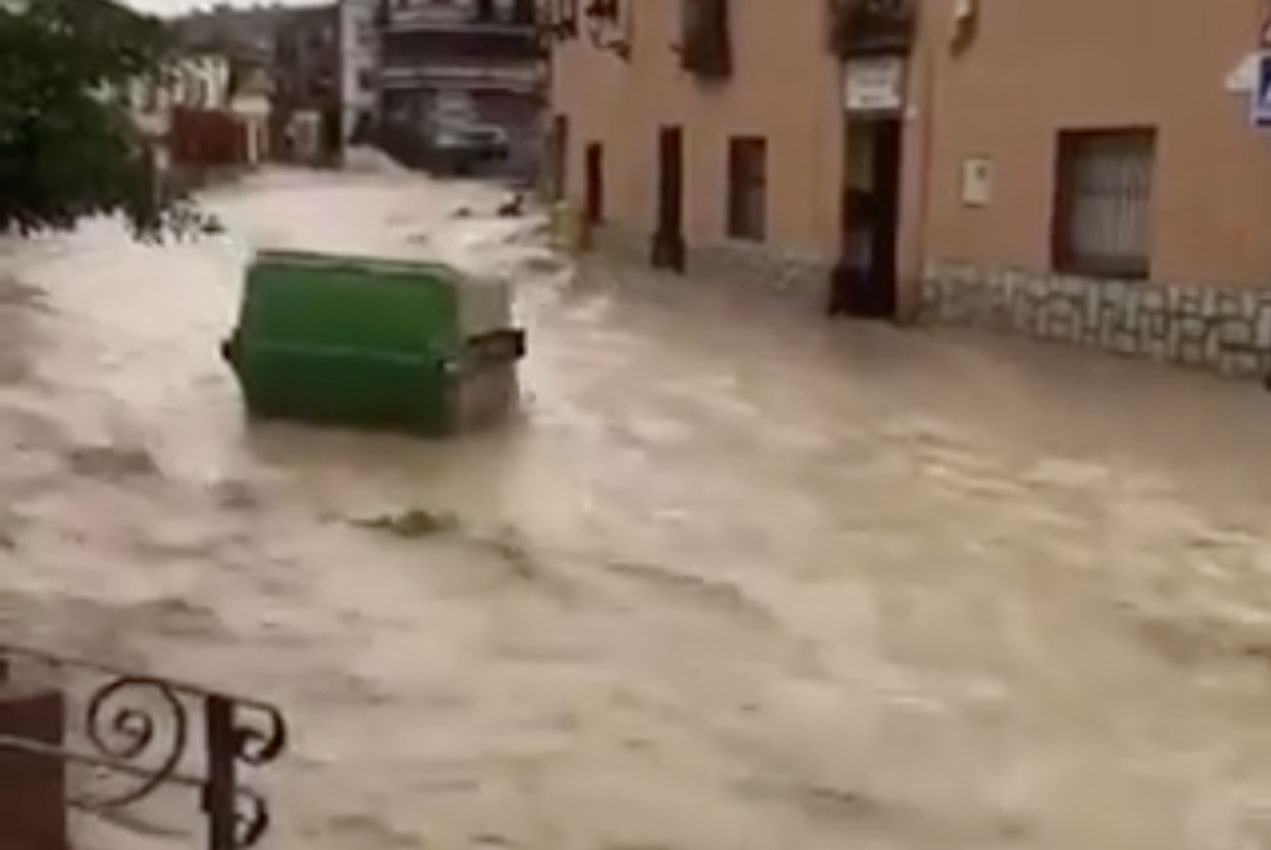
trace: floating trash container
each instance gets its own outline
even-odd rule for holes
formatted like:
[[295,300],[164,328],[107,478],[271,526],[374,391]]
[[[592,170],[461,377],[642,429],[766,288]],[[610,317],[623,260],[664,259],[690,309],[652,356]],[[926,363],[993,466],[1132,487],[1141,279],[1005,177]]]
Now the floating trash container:
[[524,332],[511,327],[510,294],[505,282],[474,278],[446,265],[295,252],[262,252],[249,267],[238,326],[222,350],[238,378],[250,415],[298,419],[314,422],[401,428],[429,434],[443,434],[487,423],[506,415],[519,398],[515,365],[525,352]]

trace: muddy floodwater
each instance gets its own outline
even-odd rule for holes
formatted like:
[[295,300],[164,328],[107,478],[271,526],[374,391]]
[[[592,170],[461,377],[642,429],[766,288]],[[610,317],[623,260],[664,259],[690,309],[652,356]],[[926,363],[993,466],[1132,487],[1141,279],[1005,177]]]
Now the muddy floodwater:
[[[272,172],[208,196],[229,230],[195,245],[136,246],[110,223],[0,248],[0,636],[257,695],[280,703],[293,724],[292,750],[266,778],[276,820],[265,846],[289,850],[878,850],[1028,848],[1240,850],[1271,847],[1271,408],[1258,387],[1086,352],[984,336],[799,318],[686,281],[563,267],[546,252],[539,219],[495,219],[493,190],[398,175]],[[247,251],[277,245],[445,257],[516,280],[518,317],[530,331],[521,416],[503,427],[444,443],[283,425],[249,426],[217,344],[233,323]],[[199,847],[201,836],[77,821],[84,847]],[[414,512],[444,519],[421,531],[375,520]],[[196,829],[194,806],[156,818]]]

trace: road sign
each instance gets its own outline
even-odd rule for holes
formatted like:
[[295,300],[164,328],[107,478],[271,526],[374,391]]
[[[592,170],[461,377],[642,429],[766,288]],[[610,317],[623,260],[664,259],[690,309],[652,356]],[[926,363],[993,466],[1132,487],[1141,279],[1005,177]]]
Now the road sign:
[[1271,128],[1271,51],[1260,53],[1258,58],[1256,80],[1251,93],[1252,101],[1251,105],[1252,121],[1255,126]]

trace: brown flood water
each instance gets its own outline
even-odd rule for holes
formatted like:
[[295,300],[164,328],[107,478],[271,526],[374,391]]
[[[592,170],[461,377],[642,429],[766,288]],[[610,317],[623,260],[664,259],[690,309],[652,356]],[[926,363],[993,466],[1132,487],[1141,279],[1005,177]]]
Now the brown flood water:
[[[1077,351],[979,336],[797,319],[681,282],[555,269],[537,244],[539,221],[489,219],[497,194],[397,175],[271,173],[211,196],[231,235],[192,245],[134,246],[112,226],[0,248],[9,282],[0,295],[0,635],[271,698],[289,712],[296,739],[269,786],[276,821],[266,846],[290,850],[521,848],[528,850],[877,850],[993,847],[1142,850],[1271,848],[1271,402],[1255,387]],[[530,331],[523,415],[505,427],[445,443],[277,425],[248,428],[216,345],[233,320],[247,244],[433,253],[517,277],[519,315]],[[413,540],[363,527],[357,520],[414,508],[452,514],[455,528]],[[82,821],[83,847],[199,846],[197,834],[164,841]],[[193,808],[152,814],[194,828]]]

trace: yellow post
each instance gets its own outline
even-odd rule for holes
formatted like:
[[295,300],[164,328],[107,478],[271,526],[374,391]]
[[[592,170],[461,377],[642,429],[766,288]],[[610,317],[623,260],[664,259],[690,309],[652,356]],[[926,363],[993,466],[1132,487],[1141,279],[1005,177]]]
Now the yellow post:
[[552,232],[552,244],[555,249],[570,253],[577,253],[585,247],[581,218],[571,204],[566,201],[559,201],[553,205],[551,214]]

